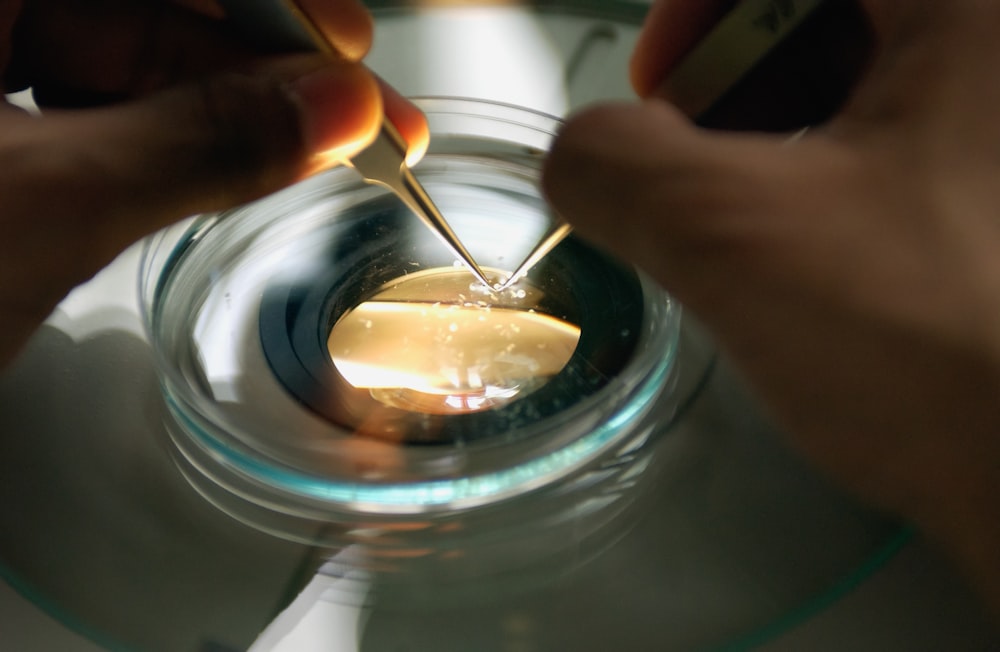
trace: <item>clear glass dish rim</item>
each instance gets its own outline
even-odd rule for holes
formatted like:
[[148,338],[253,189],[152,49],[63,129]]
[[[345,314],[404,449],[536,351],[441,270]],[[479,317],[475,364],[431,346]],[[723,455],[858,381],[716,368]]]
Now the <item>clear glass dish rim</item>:
[[[203,420],[224,433],[227,429],[213,413],[211,404],[188,387],[179,372],[155,342],[156,297],[147,297],[147,285],[152,279],[150,265],[157,239],[166,235],[162,232],[146,240],[142,250],[140,284],[144,326],[152,344],[163,391],[171,414],[182,423],[185,433],[226,467],[254,481],[265,480],[268,487],[290,494],[358,509],[420,507],[470,507],[533,489],[571,473],[611,446],[649,411],[674,366],[680,329],[661,333],[662,354],[639,361],[639,350],[653,346],[644,332],[635,357],[626,370],[635,374],[636,380],[624,393],[619,378],[571,409],[570,413],[585,412],[610,394],[620,394],[621,405],[599,426],[587,434],[545,455],[517,465],[465,478],[381,484],[335,481],[295,471],[239,451],[214,436],[192,418],[184,406],[189,406]],[[194,246],[204,226],[197,222],[189,227],[167,256],[167,265],[189,246]],[[561,413],[531,427],[541,430],[546,424],[555,427],[573,415]],[[655,290],[651,283],[643,279],[644,293]],[[159,289],[160,275],[156,276],[154,294]],[[668,310],[679,310],[675,303]]]
[[[570,410],[571,415],[595,409],[595,405],[612,394],[617,400],[614,408],[596,428],[539,457],[509,466],[467,477],[391,483],[368,483],[333,480],[302,472],[231,447],[197,421],[203,420],[208,428],[224,434],[229,430],[206,398],[196,394],[157,343],[158,300],[163,280],[186,251],[196,246],[203,234],[224,220],[227,211],[194,219],[170,248],[161,267],[154,268],[159,251],[173,226],[145,239],[140,259],[139,292],[144,328],[152,346],[163,393],[171,413],[188,435],[221,465],[253,482],[261,483],[284,494],[354,509],[396,510],[471,507],[529,491],[572,473],[616,443],[653,408],[654,402],[675,364],[680,328],[660,328],[658,341],[650,342],[651,331],[645,328],[633,358],[622,373],[630,375],[630,383],[623,383],[620,376]],[[551,136],[560,122],[556,117],[538,111],[486,100],[440,96],[426,96],[411,99],[431,115],[455,115],[492,122],[500,121]],[[675,323],[680,322],[680,307],[640,272],[640,280],[647,309],[653,305],[653,297],[662,298]],[[530,427],[540,431],[544,425],[556,428],[569,417],[560,413]],[[660,354],[642,356],[658,345]],[[323,174],[342,174],[346,170],[338,169]]]

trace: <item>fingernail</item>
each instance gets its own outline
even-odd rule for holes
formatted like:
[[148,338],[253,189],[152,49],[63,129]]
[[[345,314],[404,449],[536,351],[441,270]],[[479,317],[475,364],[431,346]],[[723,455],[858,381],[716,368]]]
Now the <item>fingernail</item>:
[[375,137],[380,123],[382,109],[380,92],[375,77],[363,66],[339,60],[292,81],[289,89],[301,107],[303,118],[303,133],[307,146],[312,153],[334,156],[343,160],[358,152]]

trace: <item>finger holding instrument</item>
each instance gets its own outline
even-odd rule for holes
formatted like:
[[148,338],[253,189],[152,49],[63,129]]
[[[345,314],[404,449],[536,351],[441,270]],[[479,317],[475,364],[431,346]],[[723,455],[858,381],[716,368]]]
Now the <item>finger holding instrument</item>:
[[[390,93],[383,100],[383,116],[375,139],[363,150],[344,163],[356,169],[366,182],[380,185],[392,191],[432,230],[479,281],[488,287],[492,287],[492,283],[462,243],[416,178],[408,164],[415,158],[408,143],[385,113],[386,108],[395,108],[405,115],[404,104],[398,96]],[[341,18],[332,11],[333,5],[305,0],[229,0],[224,3],[228,18],[251,39],[281,49],[315,49],[335,57],[344,56],[338,46],[336,26]],[[348,52],[348,56],[363,56],[367,46]],[[421,154],[424,144],[412,149],[417,158]],[[354,42],[345,39],[349,46]]]

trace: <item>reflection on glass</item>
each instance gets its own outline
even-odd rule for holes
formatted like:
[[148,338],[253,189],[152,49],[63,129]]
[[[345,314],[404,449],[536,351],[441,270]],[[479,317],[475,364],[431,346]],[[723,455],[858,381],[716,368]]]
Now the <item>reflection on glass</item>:
[[538,388],[566,366],[576,348],[581,332],[577,325],[538,310],[544,293],[524,281],[497,293],[473,280],[464,269],[440,268],[401,277],[339,319],[330,331],[327,346],[337,371],[354,387],[368,389],[375,399],[388,406],[429,414],[471,413],[501,406]]

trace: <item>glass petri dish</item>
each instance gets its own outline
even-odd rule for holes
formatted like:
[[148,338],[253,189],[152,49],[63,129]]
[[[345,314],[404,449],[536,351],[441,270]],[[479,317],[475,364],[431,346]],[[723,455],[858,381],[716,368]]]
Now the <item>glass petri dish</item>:
[[[541,565],[554,569],[622,533],[654,449],[652,443],[695,392],[707,365],[677,365],[682,312],[674,301],[642,274],[583,241],[569,236],[514,286],[499,293],[478,283],[426,227],[385,189],[364,184],[351,169],[335,169],[259,202],[164,231],[147,242],[141,267],[141,301],[172,421],[168,426],[177,462],[189,481],[216,506],[249,525],[295,541],[338,549],[352,548],[352,567],[407,582],[456,581]],[[478,262],[500,279],[512,272],[556,222],[539,193],[539,164],[559,123],[549,116],[511,106],[457,98],[417,99],[429,118],[433,145],[415,173]]]

